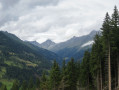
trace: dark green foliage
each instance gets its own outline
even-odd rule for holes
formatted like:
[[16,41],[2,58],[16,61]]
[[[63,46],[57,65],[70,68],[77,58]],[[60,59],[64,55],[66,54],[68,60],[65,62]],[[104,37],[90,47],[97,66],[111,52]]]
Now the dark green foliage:
[[28,86],[26,81],[24,80],[20,88],[20,90],[27,90]]
[[28,85],[28,90],[35,90],[35,88],[33,78],[30,78]]
[[18,80],[15,80],[11,89],[12,90],[19,90],[19,84]]
[[22,81],[23,80],[29,80],[31,78],[29,77],[34,77],[34,75],[32,69],[27,70],[29,69],[23,69],[16,67],[12,66],[10,67],[8,66],[6,70],[6,74],[5,77],[9,78],[7,79],[14,78]]
[[87,50],[84,55],[83,61],[82,61],[81,66],[81,70],[80,74],[81,72],[80,78],[82,86],[86,86],[86,89],[89,89],[91,84],[92,87],[92,77],[90,71],[90,63],[89,65],[90,59],[90,54]]
[[36,88],[40,88],[40,83],[41,85],[40,80],[39,78],[36,78]]
[[54,63],[51,69],[50,74],[50,78],[51,86],[53,90],[57,90],[61,80],[61,72],[58,64],[55,60]]
[[73,57],[70,62],[69,61],[66,68],[65,81],[66,79],[65,83],[66,81],[66,87],[68,90],[72,90],[76,89],[77,79],[76,67]]
[[7,90],[7,89],[6,85],[2,85],[0,89],[1,90]]
[[62,68],[62,77],[65,76],[66,67],[66,63],[64,59],[63,61]]
[[46,73],[44,71],[41,77],[41,82],[40,89],[43,90],[49,90],[50,84],[48,81],[47,76],[46,78]]

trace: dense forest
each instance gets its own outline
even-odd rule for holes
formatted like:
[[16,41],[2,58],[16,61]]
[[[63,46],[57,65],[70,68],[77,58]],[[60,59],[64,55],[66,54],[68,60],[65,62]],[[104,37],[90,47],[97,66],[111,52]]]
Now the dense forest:
[[[110,16],[107,12],[101,29],[101,33],[97,33],[94,39],[94,42],[92,46],[92,50],[86,51],[85,52],[84,56],[81,62],[75,62],[73,58],[67,63],[65,63],[65,60],[63,61],[62,66],[59,66],[57,62],[55,60],[50,71],[44,71],[41,77],[33,78],[32,77],[28,80],[18,81],[20,80],[15,80],[12,86],[11,90],[119,90],[119,12],[116,6],[115,7],[113,12],[114,13]],[[0,90],[7,90],[7,88],[6,86],[2,84]]]

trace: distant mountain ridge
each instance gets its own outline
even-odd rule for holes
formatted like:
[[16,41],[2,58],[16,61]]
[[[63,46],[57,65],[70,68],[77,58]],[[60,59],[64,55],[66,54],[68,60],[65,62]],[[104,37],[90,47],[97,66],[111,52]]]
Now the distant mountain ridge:
[[48,39],[49,40],[47,40],[39,45],[41,46],[39,47],[44,48],[49,50],[49,48],[50,48],[56,44],[56,43]]
[[78,37],[75,36],[68,40],[64,42],[59,43],[55,43],[50,40],[48,40],[44,42],[39,45],[38,46],[46,49],[56,53],[57,54],[63,58],[69,58],[74,57],[76,59],[81,59],[83,55],[84,51],[89,49],[89,51],[93,43],[93,39],[97,32],[98,33],[100,32],[98,31],[92,30],[94,31],[92,31],[87,35],[82,36]]

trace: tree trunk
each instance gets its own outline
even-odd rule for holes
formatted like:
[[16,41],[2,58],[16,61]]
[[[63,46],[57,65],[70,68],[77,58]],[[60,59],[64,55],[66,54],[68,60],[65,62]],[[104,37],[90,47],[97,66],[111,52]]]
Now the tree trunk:
[[97,90],[100,90],[100,86],[99,75],[99,71],[97,71]]
[[[115,90],[117,89],[117,83],[119,83],[117,82],[119,80],[117,79],[118,75],[117,75],[118,74],[118,56],[117,56],[117,59],[116,60],[114,60],[114,68],[115,68]],[[118,55],[118,54],[117,54]]]
[[119,57],[118,55],[117,58],[117,63],[118,67],[117,65],[118,69],[118,90],[119,90],[119,59],[118,61]]
[[102,90],[102,64],[100,59],[100,90]]
[[89,90],[89,75],[88,77],[87,88],[86,90]]
[[110,53],[110,43],[109,45],[109,49],[108,62],[108,78],[109,82],[108,80],[109,88],[108,86],[109,90],[111,90],[111,66]]

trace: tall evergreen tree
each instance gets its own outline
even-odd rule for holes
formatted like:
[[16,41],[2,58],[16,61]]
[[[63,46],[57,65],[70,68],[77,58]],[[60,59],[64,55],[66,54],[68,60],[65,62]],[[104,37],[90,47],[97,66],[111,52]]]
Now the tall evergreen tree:
[[[115,62],[114,66],[115,66],[114,70],[115,70],[115,76],[116,75],[117,75],[116,71],[117,72],[118,69],[118,77],[119,77],[119,12],[116,6],[114,8],[114,12],[113,12],[111,21],[112,31],[112,42],[113,40],[112,45],[113,52],[111,53],[115,53],[115,56],[113,55],[111,55],[115,57],[112,58],[114,59],[113,62]],[[118,79],[118,88],[119,86],[119,78]],[[116,76],[115,77],[115,84],[116,82],[116,78],[117,80]],[[116,70],[116,65],[118,67]],[[116,86],[117,85],[115,85],[115,86]]]
[[91,78],[90,67],[89,63],[90,59],[90,54],[87,50],[84,54],[83,60],[81,64],[81,74],[80,79],[82,82],[82,86],[83,86],[87,89],[85,90],[89,90],[91,82]]
[[103,43],[104,47],[105,53],[107,53],[108,57],[108,89],[111,90],[111,62],[110,53],[111,53],[110,49],[111,47],[110,46],[111,40],[110,36],[111,38],[111,20],[109,14],[107,13],[104,21],[101,29],[102,29],[102,35],[103,39],[104,43],[103,41],[104,45]]
[[49,86],[48,87],[48,82],[45,71],[44,71],[41,77],[41,84],[40,89],[43,90],[48,90]]
[[64,58],[62,65],[61,76],[60,88],[59,86],[59,88],[63,89],[64,90],[64,89],[66,85],[65,74],[66,76],[66,63]]
[[70,62],[68,62],[66,69],[66,76],[65,77],[66,83],[67,87],[66,85],[66,90],[76,90],[77,82],[77,76],[76,67],[73,57]]
[[102,90],[102,62],[103,52],[102,48],[103,50],[102,45],[101,37],[97,34],[94,39],[94,44],[93,44],[91,53],[90,66],[91,74],[94,76],[92,77],[97,79],[97,90]]
[[55,60],[54,63],[51,69],[50,74],[50,78],[52,90],[58,90],[59,85],[61,80],[61,74],[59,66],[57,62]]

